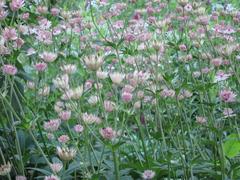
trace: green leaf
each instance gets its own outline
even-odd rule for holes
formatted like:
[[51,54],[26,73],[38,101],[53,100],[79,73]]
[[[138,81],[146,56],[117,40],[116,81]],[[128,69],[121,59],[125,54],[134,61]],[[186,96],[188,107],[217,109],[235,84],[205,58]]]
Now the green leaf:
[[238,155],[240,151],[240,141],[237,134],[230,134],[226,139],[226,141],[225,141],[223,146],[225,155],[229,157],[230,158],[232,158]]

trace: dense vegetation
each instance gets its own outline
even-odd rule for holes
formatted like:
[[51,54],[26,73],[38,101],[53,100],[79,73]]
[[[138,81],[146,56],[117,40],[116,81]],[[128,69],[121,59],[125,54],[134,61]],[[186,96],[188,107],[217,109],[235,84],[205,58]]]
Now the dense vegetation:
[[240,79],[240,2],[236,0],[223,1],[175,0],[66,0],[0,0],[0,151],[0,179],[31,180],[35,179],[54,180],[88,179],[97,180],[166,179],[205,180],[240,180],[240,131],[239,127]]

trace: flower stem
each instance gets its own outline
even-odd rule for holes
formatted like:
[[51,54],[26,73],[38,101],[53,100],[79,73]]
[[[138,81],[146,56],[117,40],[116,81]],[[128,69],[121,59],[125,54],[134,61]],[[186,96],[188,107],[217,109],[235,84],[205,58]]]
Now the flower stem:
[[120,180],[119,165],[118,159],[116,155],[115,149],[113,148],[112,147],[112,152],[114,161],[115,175],[115,180]]

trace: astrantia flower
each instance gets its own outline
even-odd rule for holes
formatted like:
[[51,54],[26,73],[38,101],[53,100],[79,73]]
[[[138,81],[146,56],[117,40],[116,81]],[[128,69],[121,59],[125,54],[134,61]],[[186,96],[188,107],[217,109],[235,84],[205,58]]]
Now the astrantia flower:
[[131,101],[133,96],[131,92],[124,91],[123,93],[122,91],[121,97],[124,102],[130,102]]
[[65,161],[67,161],[72,160],[76,155],[76,151],[77,153],[76,149],[72,148],[63,147],[61,148],[62,147],[57,147],[57,153],[60,158],[61,159]]
[[222,58],[215,58],[211,60],[211,62],[214,66],[219,67],[222,63],[223,62]]
[[17,11],[24,6],[24,0],[12,0],[11,4],[10,2],[10,7],[12,11]]
[[42,19],[38,22],[38,23],[41,29],[49,29],[50,28],[52,24],[51,21],[47,20],[49,19],[44,18]]
[[63,164],[61,163],[52,163],[51,165],[50,163],[51,170],[52,168],[53,173],[59,173],[57,172],[61,171],[62,167],[63,169]]
[[96,74],[99,79],[106,79],[108,77],[108,73],[104,71],[97,71]]
[[52,176],[46,176],[45,175],[44,180],[60,180],[60,178],[54,175],[50,175]]
[[72,64],[66,64],[68,65],[64,65],[59,68],[65,73],[68,74],[74,74],[72,73],[76,72],[77,68],[76,65]]
[[2,30],[2,35],[5,40],[16,40],[18,37],[17,33],[15,28],[5,27],[3,31]]
[[175,95],[175,91],[174,90],[165,88],[165,89],[162,90],[160,94],[161,96],[165,98],[168,97],[174,97]]
[[84,129],[84,127],[82,125],[78,124],[74,126],[74,131],[78,133],[81,133]]
[[35,83],[31,81],[27,81],[26,86],[28,87],[26,88],[33,89],[35,88]]
[[28,177],[19,175],[17,176],[16,176],[15,180],[27,180],[27,178]]
[[39,88],[38,95],[43,96],[48,96],[50,92],[50,87],[48,86],[46,86],[44,87],[40,89]]
[[111,112],[115,109],[116,105],[115,103],[111,101],[105,100],[104,103],[104,108],[106,112]]
[[5,74],[11,75],[15,75],[17,72],[17,68],[15,66],[8,64],[6,64],[2,66],[2,72]]
[[215,78],[215,82],[223,81],[227,79],[231,76],[231,74],[227,74],[220,70],[220,71],[217,72]]
[[57,54],[50,52],[44,52],[40,54],[39,53],[40,58],[46,62],[52,62],[56,60],[57,56]]
[[233,110],[230,108],[224,108],[223,115],[226,117],[233,117],[237,115],[235,114],[234,114]]
[[45,44],[48,45],[52,44],[53,42],[52,38],[53,32],[52,32],[48,30],[39,29],[35,32],[34,32],[36,35],[36,39]]
[[8,15],[8,11],[7,11],[2,8],[0,8],[0,20],[4,20],[7,16]]
[[114,84],[120,84],[123,80],[125,76],[125,75],[121,73],[115,72],[116,73],[111,73],[110,76],[111,79]]
[[149,180],[154,178],[155,174],[155,172],[151,170],[145,170],[142,175],[142,178],[146,180]]
[[0,176],[4,176],[10,173],[11,169],[11,164],[8,162],[9,163],[0,165]]
[[61,123],[61,120],[59,119],[53,119],[47,122],[44,122],[44,130],[46,130],[48,132],[52,132],[57,131]]
[[69,76],[66,74],[59,76],[54,79],[53,82],[54,85],[61,90],[64,90],[69,89]]
[[59,111],[59,116],[61,120],[66,121],[70,119],[71,117],[71,111],[61,111],[60,113]]
[[61,11],[57,8],[53,8],[50,10],[52,15],[55,16],[57,16],[60,12]]
[[35,64],[35,69],[40,72],[44,71],[47,67],[47,64],[43,62],[41,63],[39,63]]
[[97,123],[97,124],[101,123],[101,119],[95,115],[93,114],[83,113],[82,116],[83,121],[88,124]]
[[222,101],[227,102],[235,102],[236,100],[236,94],[230,90],[225,89],[225,90],[220,91],[219,96]]
[[60,135],[62,136],[58,137],[58,141],[61,143],[65,143],[69,141],[70,139],[68,135]]
[[36,54],[36,50],[32,48],[30,48],[27,50],[27,54],[25,55],[30,56],[32,56],[30,55]]
[[90,105],[96,105],[97,104],[99,100],[98,96],[93,95],[89,97],[88,100],[87,100]]
[[94,81],[92,80],[87,80],[84,85],[84,91],[86,91],[92,88],[93,84]]
[[67,100],[71,99],[75,100],[79,99],[82,95],[83,91],[83,86],[79,86],[79,87],[72,89],[67,90],[62,96],[61,98],[64,100]]
[[57,101],[54,106],[54,110],[58,113],[59,113],[64,110],[64,106],[65,107],[63,102],[61,101]]
[[89,56],[84,59],[86,65],[88,69],[95,71],[98,70],[103,63],[103,58],[98,56],[92,55],[93,56]]
[[100,133],[103,138],[109,140],[111,140],[116,137],[117,134],[116,131],[114,131],[111,127],[108,127],[100,129]]

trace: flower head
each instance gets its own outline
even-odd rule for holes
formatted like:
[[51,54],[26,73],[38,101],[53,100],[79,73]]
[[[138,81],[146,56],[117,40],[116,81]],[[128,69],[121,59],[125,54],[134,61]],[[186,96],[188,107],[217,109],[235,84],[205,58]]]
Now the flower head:
[[111,73],[110,76],[111,79],[114,84],[120,84],[123,80],[125,76],[125,75],[121,73],[115,72],[116,73]]
[[11,169],[11,164],[8,162],[9,163],[0,165],[0,176],[4,176],[10,173]]
[[28,177],[19,175],[17,176],[16,176],[15,180],[27,180],[27,178]]
[[63,164],[61,163],[53,163],[49,165],[51,166],[50,167],[54,173],[58,173],[60,170],[61,172],[61,170],[63,166]]
[[142,175],[143,179],[148,180],[153,179],[155,175],[155,172],[151,170],[145,170]]
[[10,2],[10,7],[12,11],[17,11],[24,6],[24,0],[12,0],[11,4]]
[[44,71],[47,67],[47,64],[43,62],[41,63],[39,63],[35,64],[35,69],[40,72]]
[[235,102],[236,100],[236,94],[230,90],[225,89],[225,90],[220,91],[219,96],[222,101],[227,102]]
[[93,56],[86,57],[85,60],[84,59],[86,65],[88,69],[95,71],[97,71],[103,63],[103,58],[98,56],[92,55]]
[[54,175],[50,175],[52,176],[46,176],[45,175],[44,180],[60,180],[60,178]]
[[50,120],[48,122],[44,122],[44,129],[48,132],[52,132],[57,131],[61,123],[60,119],[54,119]]
[[67,161],[72,160],[76,155],[76,151],[77,153],[76,149],[72,148],[63,147],[61,148],[62,147],[57,147],[57,153],[60,158],[61,159],[65,161]]
[[59,142],[62,143],[67,143],[70,139],[68,135],[61,135],[58,139]]
[[114,131],[111,127],[108,127],[100,129],[100,133],[103,138],[109,140],[111,140],[115,138],[117,134],[116,131]]
[[44,60],[42,61],[48,62],[52,62],[56,60],[57,56],[57,54],[50,52],[44,52],[40,54],[39,53],[40,58]]
[[74,131],[78,133],[81,133],[84,129],[84,127],[82,125],[78,124],[74,126]]
[[11,75],[15,75],[17,72],[17,68],[15,66],[8,64],[6,64],[2,66],[2,72],[5,74]]

